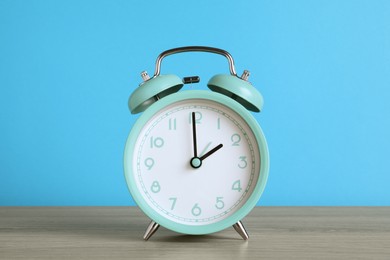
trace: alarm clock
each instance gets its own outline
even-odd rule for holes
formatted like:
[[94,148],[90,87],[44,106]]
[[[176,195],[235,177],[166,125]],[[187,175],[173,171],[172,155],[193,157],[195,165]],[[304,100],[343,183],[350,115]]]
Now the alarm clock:
[[[143,239],[148,240],[156,231],[161,226],[180,233],[196,235],[214,233],[232,226],[246,241],[249,237],[241,221],[256,205],[264,190],[269,172],[269,156],[266,139],[261,128],[251,112],[261,112],[263,105],[262,95],[248,82],[249,72],[245,70],[242,76],[238,76],[235,70],[233,57],[226,51],[218,48],[199,46],[187,46],[168,50],[161,53],[156,60],[155,74],[151,77],[145,71],[141,73],[143,81],[130,96],[128,105],[132,114],[142,113],[133,126],[127,139],[124,151],[124,173],[128,188],[134,200],[139,207],[151,220]],[[181,90],[184,84],[200,82],[200,78],[195,76],[180,78],[173,74],[160,75],[161,63],[166,56],[184,52],[207,52],[222,55],[228,59],[230,74],[221,74],[213,76],[207,84],[209,90]]]

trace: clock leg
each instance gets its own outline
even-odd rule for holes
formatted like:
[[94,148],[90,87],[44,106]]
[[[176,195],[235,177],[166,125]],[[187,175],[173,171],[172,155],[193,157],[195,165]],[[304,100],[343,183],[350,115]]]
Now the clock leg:
[[146,230],[145,235],[144,233],[143,239],[146,241],[157,231],[160,226],[160,225],[153,221],[152,220]]
[[233,227],[240,235],[244,240],[248,240],[249,238],[249,236],[243,225],[241,221],[238,221],[237,223],[233,225]]

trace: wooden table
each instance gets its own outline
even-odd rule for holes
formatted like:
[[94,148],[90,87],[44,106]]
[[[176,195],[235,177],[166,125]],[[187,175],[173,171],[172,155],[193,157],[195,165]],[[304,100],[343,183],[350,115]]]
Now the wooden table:
[[250,236],[249,241],[244,241],[232,228],[215,234],[198,236],[181,235],[161,227],[149,241],[144,241],[142,237],[149,220],[137,207],[0,207],[0,259],[133,259],[313,259],[390,259],[390,207],[257,207],[243,221]]

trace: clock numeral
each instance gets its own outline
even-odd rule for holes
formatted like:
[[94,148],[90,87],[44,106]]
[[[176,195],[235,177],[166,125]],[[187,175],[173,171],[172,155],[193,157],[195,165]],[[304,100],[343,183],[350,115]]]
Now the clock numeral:
[[159,182],[157,181],[153,181],[152,185],[151,186],[151,190],[153,193],[157,193],[160,192],[161,188]]
[[198,203],[196,203],[193,207],[191,212],[193,216],[199,216],[201,213],[201,209],[198,205]]
[[241,192],[242,189],[241,186],[240,180],[238,180],[234,182],[232,186],[232,190],[237,190],[235,191]]
[[241,136],[238,134],[234,134],[231,136],[232,146],[239,146],[239,144],[241,140]]
[[247,157],[245,156],[241,156],[239,157],[240,159],[240,163],[238,165],[239,168],[244,169],[246,168],[248,164],[247,161]]
[[163,147],[164,143],[164,139],[163,139],[160,137],[156,137],[156,138],[152,136],[150,139],[150,148],[155,148],[153,147],[159,148]]
[[172,211],[175,207],[177,199],[176,197],[172,197],[168,199],[172,201],[171,209]]
[[149,157],[150,158],[146,158],[144,162],[144,165],[148,168],[146,169],[151,170],[153,168],[155,161],[154,163],[154,159]]
[[219,117],[217,120],[217,129],[220,130],[221,128],[221,121]]
[[[196,124],[201,124],[202,117],[202,113],[198,111],[193,113],[195,113],[195,120]],[[189,115],[189,123],[192,124],[192,112],[190,112]]]
[[177,126],[176,122],[177,122],[176,118],[170,118],[169,121],[169,130],[176,130],[176,126]]
[[222,197],[216,197],[216,202],[215,207],[218,209],[223,209],[225,205],[222,199],[224,198]]

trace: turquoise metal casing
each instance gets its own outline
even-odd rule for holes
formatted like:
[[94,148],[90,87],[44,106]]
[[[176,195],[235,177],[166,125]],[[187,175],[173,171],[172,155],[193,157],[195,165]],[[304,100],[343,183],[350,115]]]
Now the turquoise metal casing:
[[[126,181],[130,192],[134,200],[146,215],[157,223],[167,228],[180,233],[191,234],[206,234],[220,231],[235,224],[242,219],[255,207],[263,192],[267,181],[269,169],[269,155],[266,140],[262,131],[256,120],[245,107],[232,99],[222,94],[207,91],[197,90],[189,90],[172,94],[150,105],[148,109],[139,117],[132,129],[127,140],[124,153],[124,169]],[[167,106],[178,101],[189,100],[191,99],[205,99],[220,103],[231,108],[245,119],[245,120],[251,128],[255,136],[260,153],[260,168],[259,177],[254,190],[245,204],[232,215],[218,222],[201,226],[194,226],[177,223],[164,217],[150,207],[143,197],[140,190],[138,190],[133,172],[133,159],[136,149],[135,144],[140,132],[145,124],[155,113],[163,109]]]
[[133,92],[129,98],[128,103],[129,108],[132,114],[134,114],[142,112],[146,109],[152,104],[159,99],[169,95],[178,91],[183,87],[183,83],[179,77],[175,75],[170,74],[166,75],[160,75],[157,77],[152,78],[140,84],[140,86]]
[[236,76],[219,74],[214,76],[210,79],[208,83],[208,87],[213,91],[223,94],[232,98],[241,104],[249,110],[256,112],[260,112],[262,109],[264,101],[262,96],[259,91],[248,82]]

